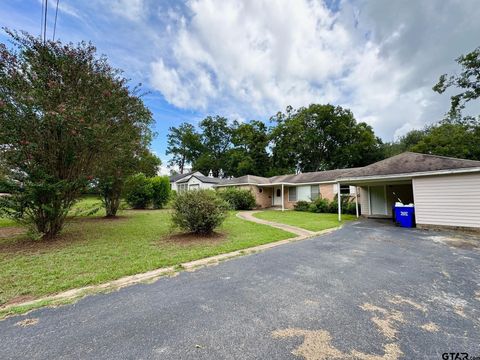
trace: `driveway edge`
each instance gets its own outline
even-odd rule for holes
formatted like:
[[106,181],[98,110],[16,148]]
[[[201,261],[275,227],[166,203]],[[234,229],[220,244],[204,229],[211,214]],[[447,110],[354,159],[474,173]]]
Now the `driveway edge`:
[[[273,248],[282,245],[331,233],[341,228],[342,224],[340,226],[305,235],[301,235],[296,237],[238,250],[231,252],[200,259],[172,266],[161,268],[138,274],[127,276],[101,284],[72,289],[52,295],[21,303],[10,304],[6,306],[0,307],[0,321],[10,316],[23,314],[40,307],[66,303],[78,300],[86,296],[98,293],[118,290],[124,287],[142,283],[150,283],[166,276],[176,276],[181,270],[194,271],[200,268],[219,264],[221,262],[241,256],[248,255]],[[9,309],[26,308],[25,310],[15,314],[9,313]]]

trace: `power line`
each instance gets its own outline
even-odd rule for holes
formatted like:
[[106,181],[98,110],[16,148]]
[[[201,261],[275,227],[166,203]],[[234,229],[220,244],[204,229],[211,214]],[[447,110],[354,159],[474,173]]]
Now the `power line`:
[[43,39],[42,40],[42,35],[44,24],[43,26],[44,18],[44,0],[42,0],[42,4],[41,17],[41,22],[40,35],[42,41]]
[[45,11],[44,28],[44,36],[43,34],[44,38],[43,37],[44,45],[46,41],[46,37],[47,21],[48,4],[48,0],[45,0]]
[[55,18],[54,23],[53,36],[52,40],[54,41],[55,40],[56,28],[57,22],[58,8],[59,4],[59,0],[57,0],[56,7]]

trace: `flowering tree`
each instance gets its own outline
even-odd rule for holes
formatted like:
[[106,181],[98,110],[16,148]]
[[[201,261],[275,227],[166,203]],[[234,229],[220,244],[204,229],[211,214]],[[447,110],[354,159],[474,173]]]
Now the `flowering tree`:
[[141,142],[152,120],[151,114],[136,94],[136,89],[130,90],[120,71],[111,67],[104,56],[97,56],[95,47],[88,43],[83,42],[76,45],[50,41],[45,42],[26,33],[18,33],[7,30],[13,45],[10,49],[4,44],[0,44],[0,142],[2,161],[6,174],[10,196],[0,198],[0,209],[4,214],[28,224],[45,239],[52,238],[61,231],[69,210],[89,181],[93,179],[96,171],[109,157],[113,158],[120,141]]

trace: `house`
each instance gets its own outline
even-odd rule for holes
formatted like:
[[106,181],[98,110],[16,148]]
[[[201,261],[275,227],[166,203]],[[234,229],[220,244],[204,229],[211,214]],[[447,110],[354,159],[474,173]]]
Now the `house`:
[[470,228],[480,228],[480,161],[468,160],[410,152],[406,152],[361,168],[354,169],[341,175],[337,180],[340,186],[350,185],[359,189],[361,209],[364,216],[375,217],[391,217],[394,203],[399,199],[404,203],[415,203],[415,215],[417,226],[424,227],[440,226]]
[[[286,209],[292,209],[298,201],[313,201],[320,197],[330,200],[335,200],[338,189],[337,178],[352,169],[339,169],[334,170],[275,176],[269,178],[250,175],[246,175],[241,177],[223,180],[215,187],[220,189],[233,186],[237,188],[246,189],[250,190],[254,195],[259,208],[266,208],[276,206]],[[343,185],[340,189],[341,194],[350,195],[355,195],[355,186]]]
[[[331,200],[337,198],[339,202],[343,194],[351,196],[361,207],[362,216],[391,218],[393,205],[397,201],[415,204],[415,214],[417,226],[423,227],[442,226],[460,228],[480,228],[480,161],[469,160],[408,152],[400,154],[364,167],[289,175],[284,175],[267,178],[248,175],[223,181],[215,187],[219,188],[231,186],[249,189],[255,196],[259,207],[279,206],[283,209],[290,209],[300,200],[315,200],[318,196]],[[341,220],[341,208],[339,207],[339,220]],[[357,217],[359,213],[357,205]]]
[[179,174],[171,176],[170,179],[171,189],[180,192],[189,190],[208,189],[213,187],[220,182],[220,179],[212,176],[204,176],[201,172],[197,171],[184,174]]

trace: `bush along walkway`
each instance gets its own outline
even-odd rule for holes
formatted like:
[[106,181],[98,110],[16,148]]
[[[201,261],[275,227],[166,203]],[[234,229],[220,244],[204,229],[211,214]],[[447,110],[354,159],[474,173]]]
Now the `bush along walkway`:
[[260,211],[243,211],[238,213],[237,212],[237,216],[243,219],[261,224],[268,225],[280,229],[293,233],[299,236],[307,237],[315,234],[315,232],[289,225],[270,221],[260,219],[253,216],[256,213],[262,212]]

